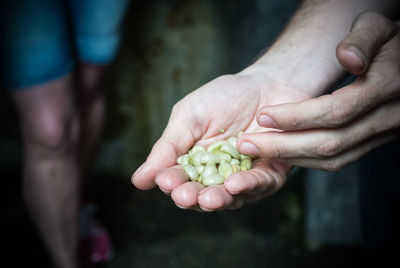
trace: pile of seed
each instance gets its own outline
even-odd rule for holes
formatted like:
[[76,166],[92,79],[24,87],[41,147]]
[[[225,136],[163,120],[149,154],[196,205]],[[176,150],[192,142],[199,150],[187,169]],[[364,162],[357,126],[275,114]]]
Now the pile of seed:
[[[236,145],[237,137],[231,137],[226,140],[222,140],[212,143],[206,150],[203,146],[195,145],[188,153],[177,158],[177,163],[183,168],[185,172],[192,181],[196,181],[203,184],[205,186],[215,185],[224,183],[224,180],[230,175],[235,172],[248,170],[252,168],[252,159],[250,156],[242,154],[236,149]],[[237,136],[239,137],[241,133]]]

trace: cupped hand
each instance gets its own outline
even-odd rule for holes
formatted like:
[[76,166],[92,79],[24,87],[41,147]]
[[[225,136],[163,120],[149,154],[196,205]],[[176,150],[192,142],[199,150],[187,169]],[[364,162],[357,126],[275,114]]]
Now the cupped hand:
[[184,154],[195,145],[207,146],[215,141],[238,135],[239,131],[250,132],[266,131],[260,127],[256,120],[257,111],[263,106],[302,100],[310,97],[301,89],[281,84],[265,75],[258,72],[259,68],[249,68],[238,74],[222,76],[201,87],[185,97],[173,107],[167,126],[159,140],[154,145],[146,161],[135,173],[132,177],[132,183],[138,188],[144,190],[157,186],[164,192],[170,195],[178,207],[206,211],[225,209],[236,209],[241,207],[243,203],[257,200],[271,194],[276,191],[284,184],[287,174],[290,170],[290,165],[265,158],[256,159],[251,170],[234,173],[227,178],[224,184],[205,187],[200,183],[190,181],[181,167],[175,164],[177,157]]
[[[400,36],[397,25],[382,15],[372,12],[367,12],[360,15],[354,22],[350,33],[337,47],[337,57],[342,66],[348,71],[359,76],[353,83],[336,91],[332,94],[294,103],[271,106],[267,105],[259,110],[257,114],[257,120],[261,126],[278,128],[285,131],[270,133],[260,133],[244,135],[238,142],[242,153],[247,153],[248,144],[254,145],[258,156],[275,158],[290,165],[320,169],[330,171],[337,171],[356,160],[375,148],[394,139],[399,135],[400,115]],[[243,143],[247,146],[242,148]]]

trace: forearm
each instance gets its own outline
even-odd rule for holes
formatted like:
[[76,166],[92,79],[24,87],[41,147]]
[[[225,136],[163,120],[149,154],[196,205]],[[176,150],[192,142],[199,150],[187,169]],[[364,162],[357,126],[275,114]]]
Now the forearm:
[[348,34],[352,23],[357,16],[364,11],[371,10],[377,11],[392,17],[398,15],[393,13],[398,5],[397,1],[381,0],[305,0],[302,4],[287,26],[285,30],[263,56],[262,56],[251,66],[244,72],[269,72],[277,76],[273,77],[281,82],[289,84],[302,89],[312,96],[316,96],[322,93],[344,73],[343,69],[338,62],[336,58],[335,52],[337,44]]

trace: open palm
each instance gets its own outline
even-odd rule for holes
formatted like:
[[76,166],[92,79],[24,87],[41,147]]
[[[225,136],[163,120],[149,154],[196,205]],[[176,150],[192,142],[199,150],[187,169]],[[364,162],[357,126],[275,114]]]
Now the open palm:
[[[265,158],[259,158],[253,161],[253,169],[232,174],[226,179],[224,184],[205,187],[197,182],[190,181],[184,171],[176,163],[177,157],[184,154],[194,145],[200,145],[207,146],[215,141],[235,136],[241,131],[248,133],[266,131],[266,129],[259,126],[256,120],[257,111],[263,106],[268,105],[298,101],[310,98],[295,87],[279,85],[277,81],[270,79],[265,75],[244,72],[238,74],[222,76],[206,84],[185,97],[174,106],[168,124],[161,137],[156,143],[146,161],[132,177],[133,184],[140,189],[151,189],[157,185],[163,192],[170,194],[176,205],[182,208],[200,209],[206,211],[240,208],[246,202],[250,202],[262,198],[275,192],[284,184],[290,166]],[[247,135],[243,134],[238,140],[238,145]]]

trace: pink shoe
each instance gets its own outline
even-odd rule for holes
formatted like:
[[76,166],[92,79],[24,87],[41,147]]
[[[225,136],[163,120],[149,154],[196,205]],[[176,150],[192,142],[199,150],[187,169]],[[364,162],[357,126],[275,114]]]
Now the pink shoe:
[[113,255],[111,243],[111,238],[109,233],[105,227],[95,220],[94,214],[97,210],[95,204],[85,204],[81,210],[80,221],[80,255],[82,263],[85,267],[92,267],[97,264],[111,261]]

